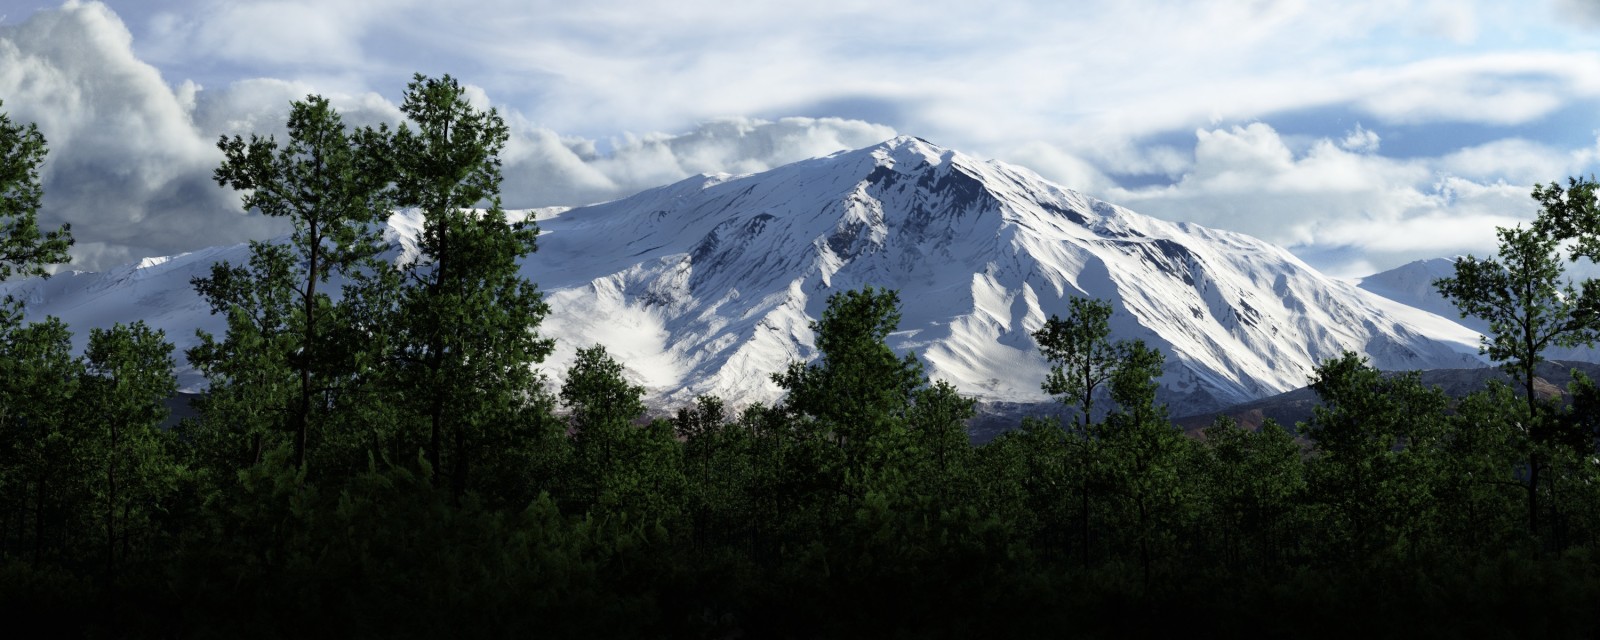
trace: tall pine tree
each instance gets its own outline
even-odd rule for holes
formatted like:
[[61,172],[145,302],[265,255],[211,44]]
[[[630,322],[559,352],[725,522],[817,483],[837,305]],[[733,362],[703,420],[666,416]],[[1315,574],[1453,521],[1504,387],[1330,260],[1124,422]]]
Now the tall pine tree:
[[[202,335],[202,345],[191,352],[191,360],[209,374],[213,388],[259,384],[276,376],[269,371],[279,368],[294,380],[281,399],[267,399],[267,403],[285,405],[261,408],[282,416],[279,425],[291,441],[293,466],[306,468],[310,441],[323,422],[342,379],[355,373],[351,352],[357,343],[344,318],[345,312],[329,293],[331,279],[383,269],[374,259],[381,248],[379,222],[387,214],[388,176],[383,164],[384,134],[369,128],[350,133],[327,99],[313,95],[291,105],[286,143],[260,136],[223,138],[217,143],[225,158],[213,176],[219,184],[242,191],[244,206],[272,217],[287,218],[294,229],[286,246],[254,245],[249,267],[217,266],[210,277],[196,280],[195,286],[217,312],[230,314],[228,336],[220,343]],[[231,372],[240,357],[253,364],[251,371]],[[225,403],[226,392],[212,403]]]
[[501,206],[499,192],[502,179],[500,155],[509,137],[506,126],[496,110],[481,111],[470,104],[464,87],[448,75],[431,79],[418,74],[408,86],[401,109],[410,121],[396,130],[391,146],[399,206],[417,208],[423,217],[414,257],[401,265],[402,282],[391,322],[398,397],[406,398],[423,434],[419,443],[428,464],[459,496],[471,485],[472,467],[495,432],[519,421],[514,414],[549,406],[538,400],[540,378],[533,367],[548,355],[553,345],[535,332],[548,309],[535,285],[521,275],[518,261],[536,250],[537,226],[530,221],[511,221]]
[[1579,290],[1563,277],[1561,250],[1562,238],[1551,230],[1578,224],[1568,217],[1549,220],[1551,211],[1566,206],[1559,191],[1536,189],[1534,194],[1544,208],[1545,221],[1530,227],[1499,228],[1499,258],[1480,259],[1469,255],[1456,261],[1454,276],[1434,281],[1440,293],[1457,305],[1463,317],[1472,316],[1489,321],[1489,334],[1483,337],[1481,350],[1520,383],[1525,401],[1521,435],[1527,452],[1527,519],[1529,534],[1540,535],[1540,482],[1548,457],[1544,450],[1551,439],[1552,418],[1535,393],[1536,369],[1549,347],[1591,344],[1600,334],[1600,283],[1588,281]]

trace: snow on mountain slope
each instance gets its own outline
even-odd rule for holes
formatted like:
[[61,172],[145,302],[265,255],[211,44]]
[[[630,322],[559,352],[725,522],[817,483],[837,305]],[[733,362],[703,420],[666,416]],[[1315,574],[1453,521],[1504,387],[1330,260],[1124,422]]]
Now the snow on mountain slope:
[[[1441,295],[1433,285],[1434,280],[1455,276],[1454,258],[1434,258],[1411,262],[1396,268],[1360,279],[1357,287],[1406,306],[1436,314],[1479,335],[1488,331],[1488,323],[1477,317],[1461,317],[1456,305]],[[1600,349],[1579,346],[1575,347],[1552,347],[1544,354],[1547,359],[1590,362],[1600,362]],[[1591,265],[1581,264],[1568,269],[1569,274],[1577,278],[1594,277],[1598,275]]]
[[1387,271],[1361,278],[1356,285],[1360,288],[1388,299],[1450,319],[1479,332],[1488,327],[1476,318],[1460,319],[1457,307],[1438,293],[1432,282],[1438,279],[1455,276],[1454,260],[1446,257],[1414,261]]
[[107,329],[118,323],[130,324],[141,319],[153,328],[165,331],[168,339],[176,344],[174,358],[178,365],[180,384],[185,391],[196,391],[203,381],[184,360],[183,350],[197,343],[194,335],[197,328],[219,334],[225,327],[224,318],[210,315],[210,309],[189,284],[192,278],[210,275],[212,263],[225,260],[237,264],[247,262],[249,255],[247,244],[204,249],[171,257],[151,258],[103,272],[74,272],[60,273],[48,279],[33,279],[0,283],[0,296],[9,295],[24,302],[25,320],[37,321],[53,315],[66,321],[73,331],[74,347],[80,352],[86,346],[91,328]]
[[[1142,339],[1166,352],[1165,394],[1187,412],[1202,411],[1300,387],[1315,364],[1347,349],[1366,354],[1381,369],[1476,367],[1476,334],[1453,323],[1323,276],[1280,248],[1241,234],[1153,219],[1051,184],[1028,170],[979,160],[906,136],[877,145],[743,176],[701,176],[605,204],[534,214],[544,232],[538,252],[524,263],[524,273],[544,289],[553,312],[540,330],[558,341],[558,350],[546,367],[557,379],[576,348],[598,342],[612,350],[658,404],[674,405],[711,392],[737,403],[776,400],[780,393],[768,374],[816,355],[809,321],[820,315],[829,293],[869,285],[899,289],[904,315],[890,345],[919,353],[931,374],[987,401],[1030,402],[1045,399],[1039,385],[1048,369],[1030,335],[1051,314],[1065,314],[1069,295],[1112,300],[1114,336]],[[0,290],[28,290],[30,317],[50,313],[67,318],[80,332],[113,319],[156,318],[181,347],[191,343],[192,326],[217,326],[186,287],[191,271],[219,257],[240,261],[242,247],[187,254],[116,279],[112,274],[62,276],[50,281],[2,284]],[[419,223],[414,213],[399,212],[389,222],[403,243]],[[95,304],[75,303],[94,289],[104,292]]]

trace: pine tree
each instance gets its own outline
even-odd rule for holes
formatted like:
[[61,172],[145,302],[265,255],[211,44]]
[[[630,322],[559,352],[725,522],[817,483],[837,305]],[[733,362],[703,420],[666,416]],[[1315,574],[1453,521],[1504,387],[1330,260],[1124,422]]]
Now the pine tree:
[[197,332],[199,343],[186,352],[186,357],[208,381],[208,392],[195,401],[200,419],[179,426],[191,465],[213,481],[228,487],[238,470],[262,463],[270,451],[292,442],[286,427],[297,382],[288,358],[296,343],[292,322],[293,306],[294,258],[289,246],[253,242],[248,266],[213,264],[210,276],[191,281],[203,299],[207,300],[213,314],[225,315],[226,331],[221,339],[203,331]]
[[1069,315],[1064,319],[1052,315],[1041,328],[1031,334],[1052,367],[1042,387],[1048,393],[1059,396],[1063,404],[1079,407],[1081,413],[1078,429],[1085,430],[1094,420],[1093,406],[1097,390],[1110,381],[1123,355],[1110,339],[1109,319],[1114,311],[1109,303],[1088,298],[1072,297],[1069,301]]
[[790,411],[816,420],[820,428],[834,437],[854,465],[860,465],[870,439],[905,427],[906,414],[912,405],[914,392],[925,383],[920,362],[913,353],[899,358],[886,343],[887,336],[897,328],[900,317],[897,291],[869,288],[832,294],[820,319],[811,323],[819,353],[818,361],[808,364],[792,362],[784,373],[773,375],[773,380],[789,394],[784,404]]
[[[288,218],[294,229],[284,250],[255,245],[255,254],[285,250],[288,254],[251,260],[269,269],[234,269],[224,266],[209,279],[196,282],[197,289],[217,308],[230,313],[248,298],[291,306],[271,312],[283,319],[283,363],[297,380],[290,406],[286,407],[284,429],[290,433],[293,466],[306,467],[308,442],[327,411],[328,399],[353,367],[349,353],[356,338],[345,328],[344,311],[328,293],[329,281],[336,276],[352,276],[383,269],[374,258],[382,246],[378,223],[386,215],[389,178],[383,164],[384,133],[369,128],[350,133],[327,99],[313,95],[292,104],[288,124],[288,140],[281,146],[274,138],[226,136],[217,143],[225,158],[214,174],[218,184],[242,191],[245,207],[272,217]],[[250,331],[248,323],[239,323],[229,330]],[[212,380],[227,385],[230,380]]]
[[597,503],[608,487],[610,477],[627,466],[625,462],[632,457],[634,422],[644,415],[643,388],[628,382],[624,376],[622,365],[611,358],[603,346],[595,345],[578,351],[560,391],[560,398],[570,413],[568,418],[574,442],[579,490],[592,503]]
[[[1600,334],[1600,283],[1589,281],[1579,290],[1564,279],[1560,249],[1562,239],[1550,231],[1566,223],[1546,223],[1499,229],[1499,259],[1479,259],[1469,255],[1456,261],[1456,275],[1434,281],[1440,292],[1459,307],[1463,317],[1472,316],[1489,321],[1489,334],[1484,336],[1481,350],[1521,384],[1525,402],[1522,423],[1523,436],[1527,442],[1527,517],[1529,534],[1540,535],[1540,481],[1546,462],[1551,421],[1535,393],[1536,368],[1550,347],[1593,343]],[[1560,207],[1560,192],[1536,189],[1535,198],[1540,200],[1546,214]]]
[[1113,348],[1121,357],[1116,363],[1110,379],[1110,387],[1114,408],[1103,425],[1092,430],[1092,437],[1100,441],[1095,449],[1103,458],[1096,466],[1104,472],[1102,482],[1120,499],[1131,523],[1144,585],[1149,588],[1157,554],[1176,543],[1179,525],[1189,514],[1184,512],[1193,489],[1179,477],[1189,461],[1192,443],[1170,422],[1166,406],[1156,403],[1157,378],[1161,375],[1165,357],[1159,351],[1145,347],[1142,341],[1122,341]]
[[1444,431],[1445,412],[1449,403],[1441,388],[1422,385],[1419,372],[1387,376],[1353,353],[1347,352],[1340,358],[1327,360],[1315,370],[1311,386],[1321,401],[1303,432],[1316,443],[1315,455],[1308,464],[1308,481],[1314,492],[1322,498],[1328,542],[1348,562],[1374,562],[1393,558],[1393,554],[1403,550],[1402,543],[1424,536],[1432,521],[1430,489],[1438,477],[1434,452]]
[[539,378],[533,367],[549,354],[553,344],[534,331],[548,310],[536,286],[521,275],[518,261],[536,250],[537,227],[530,221],[510,222],[500,203],[500,158],[509,133],[497,111],[479,111],[468,102],[465,89],[452,77],[428,78],[418,74],[408,86],[401,109],[411,122],[400,126],[392,138],[391,157],[396,177],[397,205],[419,209],[424,218],[414,258],[401,265],[401,288],[389,323],[398,370],[393,382],[422,424],[421,448],[427,462],[460,496],[470,485],[471,468],[490,439],[485,432],[516,422],[513,414],[548,406],[534,400]]
[[63,557],[79,542],[88,527],[82,507],[88,502],[83,479],[95,473],[83,451],[90,436],[76,403],[83,374],[83,363],[71,353],[71,333],[59,319],[50,318],[0,334],[0,489],[0,499],[5,500],[2,531],[6,554],[38,564]]
[[[0,502],[0,556],[22,557],[26,548],[36,564],[43,559],[47,548],[55,548],[48,534],[55,524],[64,536],[71,529],[58,518],[73,476],[83,471],[73,455],[81,435],[69,414],[81,364],[70,356],[70,332],[57,318],[22,326],[20,304],[9,295],[0,298]],[[34,124],[18,125],[0,110],[0,282],[14,276],[48,277],[47,265],[67,262],[72,241],[68,224],[54,231],[41,231],[36,218],[43,194],[38,171],[47,153],[46,140]]]
[[5,112],[0,111],[0,282],[14,275],[33,276],[48,276],[45,265],[68,262],[67,250],[73,244],[69,224],[53,231],[43,231],[38,227],[37,214],[44,193],[37,172],[47,153],[46,140],[34,124],[14,124]]
[[1305,491],[1304,466],[1301,449],[1291,434],[1275,421],[1268,418],[1256,431],[1242,428],[1231,418],[1220,416],[1206,430],[1200,465],[1199,489],[1204,492],[1210,533],[1213,537],[1207,549],[1212,560],[1225,567],[1259,576],[1284,567],[1297,543],[1297,502]]
[[171,345],[161,331],[152,330],[141,321],[129,326],[118,324],[109,330],[92,329],[85,355],[86,369],[78,401],[87,410],[83,419],[92,427],[91,438],[97,441],[92,450],[97,473],[85,479],[93,486],[95,522],[103,536],[106,571],[114,580],[120,563],[150,536],[165,497],[172,489],[175,471],[160,425],[170,413],[165,403],[176,391]]

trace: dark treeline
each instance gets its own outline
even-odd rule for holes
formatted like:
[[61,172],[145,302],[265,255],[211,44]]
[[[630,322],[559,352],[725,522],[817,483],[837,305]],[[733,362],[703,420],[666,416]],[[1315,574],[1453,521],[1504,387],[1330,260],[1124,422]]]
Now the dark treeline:
[[[979,447],[964,432],[975,404],[884,344],[900,319],[896,293],[872,288],[835,294],[814,327],[820,358],[773,374],[786,400],[733,412],[709,396],[667,418],[646,420],[642,394],[601,346],[581,349],[564,379],[547,384],[535,371],[552,346],[535,331],[546,310],[538,289],[518,275],[517,260],[535,250],[536,226],[508,221],[499,204],[499,153],[507,136],[498,114],[473,109],[454,79],[417,77],[406,93],[401,127],[349,130],[323,98],[294,104],[287,140],[224,138],[217,183],[243,191],[247,206],[294,223],[287,244],[257,244],[247,265],[220,264],[193,284],[228,326],[182,355],[210,381],[196,418],[162,431],[177,356],[167,338],[139,323],[93,332],[80,356],[59,320],[22,324],[18,302],[0,305],[0,600],[9,628],[52,629],[51,635],[129,637],[1126,637],[1179,631],[1186,637],[1588,637],[1600,632],[1600,476],[1595,387],[1580,379],[1560,403],[1497,384],[1456,400],[1408,375],[1386,377],[1352,353],[1321,364],[1310,379],[1323,404],[1307,423],[1247,430],[1221,418],[1199,438],[1185,437],[1154,398],[1164,355],[1138,342],[1109,339],[1110,305],[1078,298],[1034,335],[1054,369],[1042,385],[1077,410],[1068,422],[1031,420]],[[1559,290],[1560,246],[1592,247],[1593,182],[1537,191],[1545,211],[1531,231],[1504,232],[1501,260],[1469,260],[1441,289],[1495,326],[1489,353],[1517,374],[1549,345],[1593,339],[1591,291]],[[67,260],[68,231],[41,232],[34,220],[43,137],[0,117],[0,278]],[[385,259],[380,220],[393,208],[419,209],[425,226],[397,263]]]

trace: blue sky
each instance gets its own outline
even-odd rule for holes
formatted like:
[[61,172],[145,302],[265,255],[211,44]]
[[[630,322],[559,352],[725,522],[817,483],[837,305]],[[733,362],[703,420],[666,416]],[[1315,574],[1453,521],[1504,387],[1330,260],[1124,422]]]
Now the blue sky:
[[400,92],[413,72],[454,74],[507,116],[515,134],[507,153],[507,206],[578,204],[612,198],[703,171],[747,172],[909,133],[981,157],[1018,163],[1073,188],[1149,214],[1250,233],[1284,245],[1331,275],[1355,276],[1420,258],[1493,251],[1493,227],[1531,218],[1530,185],[1600,170],[1600,0],[1536,0],[1524,2],[1247,0],[1203,3],[1168,0],[985,3],[939,0],[908,2],[580,2],[369,0],[162,0],[50,3],[0,0],[0,98],[14,119],[36,121],[51,142],[45,219],[73,222],[80,267],[101,268],[132,259],[272,234],[276,225],[238,210],[236,197],[210,184],[217,135],[281,130],[289,101],[313,92],[329,95],[355,123],[395,120]]

